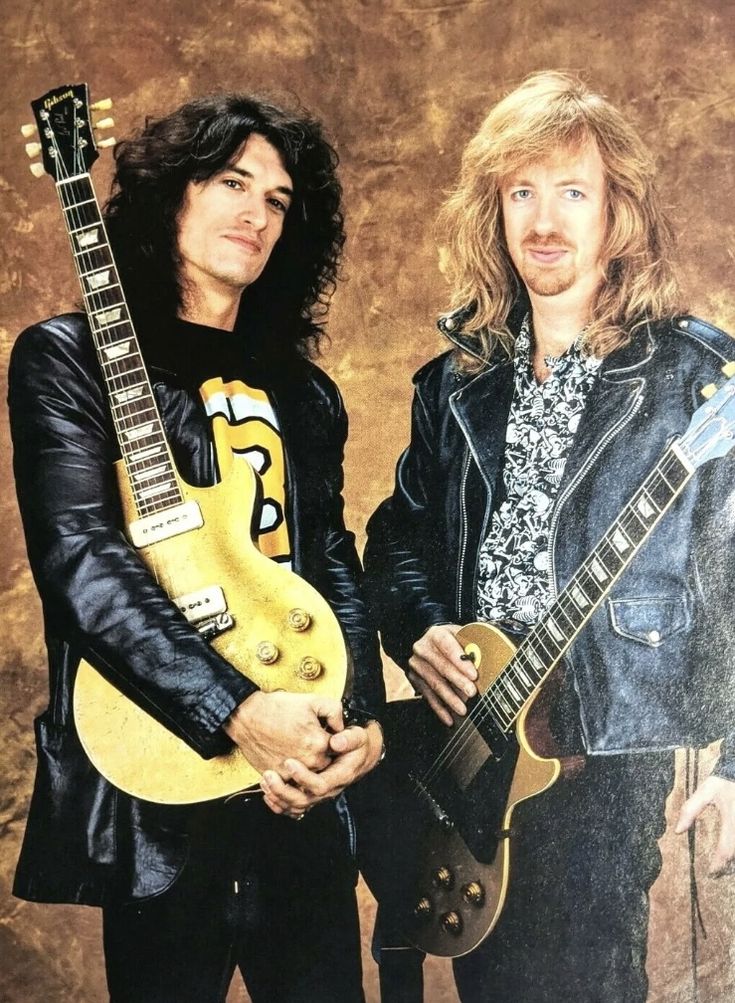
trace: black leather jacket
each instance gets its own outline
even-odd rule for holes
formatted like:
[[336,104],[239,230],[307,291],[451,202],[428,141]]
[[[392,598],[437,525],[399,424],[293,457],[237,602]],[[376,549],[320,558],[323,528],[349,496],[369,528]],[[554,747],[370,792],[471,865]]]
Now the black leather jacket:
[[[230,746],[220,724],[256,688],[225,661],[190,627],[151,577],[121,533],[121,512],[111,464],[120,457],[97,362],[84,316],[73,313],[30,328],[18,338],[11,357],[9,398],[16,482],[31,566],[42,602],[50,669],[50,705],[35,723],[38,757],[36,782],[14,892],[32,900],[102,903],[111,895],[151,895],[171,884],[186,858],[187,826],[196,807],[164,807],[134,800],[114,788],[89,764],[76,735],[70,701],[78,658],[87,658],[204,757],[211,757]],[[342,457],[348,424],[339,393],[330,379],[314,365],[302,361],[277,375],[259,372],[260,385],[272,391],[282,428],[288,464],[288,520],[295,570],[325,595],[343,626],[355,664],[354,704],[378,718],[384,695],[377,644],[359,590],[360,569],[352,534],[345,530],[342,512]],[[184,479],[199,486],[217,478],[207,421],[195,386],[186,386],[181,359],[158,357],[153,349],[147,355],[150,375],[174,458]]]
[[[590,754],[701,745],[727,735],[716,772],[735,780],[734,692],[735,628],[731,599],[735,568],[735,456],[702,465],[574,643],[566,659],[567,700],[581,724],[581,744]],[[425,365],[416,375],[411,443],[398,462],[395,490],[370,519],[365,561],[368,584],[386,652],[405,668],[414,642],[433,624],[468,621],[475,619],[478,550],[487,533],[503,461],[506,426],[513,388],[512,362],[503,355],[472,378],[457,373],[450,352]],[[708,383],[724,381],[719,367],[735,354],[735,345],[726,334],[690,316],[648,325],[627,346],[606,358],[575,437],[553,512],[549,545],[553,591],[563,588],[655,464],[671,437],[686,430],[691,414],[704,401],[698,391]],[[460,313],[444,320],[444,333],[463,347]]]

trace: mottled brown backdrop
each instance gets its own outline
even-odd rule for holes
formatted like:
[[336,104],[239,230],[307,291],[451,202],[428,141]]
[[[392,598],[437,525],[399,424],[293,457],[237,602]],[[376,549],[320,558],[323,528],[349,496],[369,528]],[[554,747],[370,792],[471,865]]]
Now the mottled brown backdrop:
[[[94,97],[114,96],[118,134],[139,126],[145,114],[160,112],[200,93],[222,87],[292,92],[327,123],[342,156],[349,239],[344,281],[335,299],[330,328],[333,342],[323,362],[343,388],[351,414],[351,437],[347,458],[347,516],[360,537],[366,518],[390,487],[393,463],[406,437],[411,373],[441,347],[432,320],[445,301],[430,225],[456,170],[461,149],[491,102],[528,72],[549,67],[577,69],[630,113],[658,152],[663,189],[679,231],[684,283],[693,311],[735,331],[735,299],[731,290],[734,224],[733,97],[735,90],[733,11],[730,0],[514,0],[208,0],[133,0],[115,5],[89,0],[4,0],[2,26],[6,86],[1,115],[0,213],[2,221],[0,347],[4,380],[8,353],[17,332],[32,321],[69,308],[78,296],[50,182],[30,177],[18,127],[29,118],[28,101],[57,84],[88,80]],[[0,999],[12,1003],[103,1000],[104,996],[96,910],[20,903],[8,895],[33,775],[32,719],[46,701],[46,674],[38,604],[26,562],[12,486],[6,417],[3,412],[0,514],[3,549],[3,670],[0,717],[3,781],[0,797]],[[684,837],[663,839],[664,869],[654,889],[649,961],[655,1003],[690,1003],[691,990],[688,862]],[[697,872],[707,940],[700,945],[700,1003],[732,1002],[735,993],[732,883],[707,878],[706,857],[714,832],[706,818],[698,836]],[[427,1003],[456,1000],[447,964],[429,963]],[[377,1001],[375,970],[365,954],[368,1000]],[[110,158],[103,158],[96,173],[99,191],[107,190]],[[363,892],[366,943],[373,908]],[[682,798],[681,784],[672,797],[672,815]],[[237,985],[229,999],[246,999]]]

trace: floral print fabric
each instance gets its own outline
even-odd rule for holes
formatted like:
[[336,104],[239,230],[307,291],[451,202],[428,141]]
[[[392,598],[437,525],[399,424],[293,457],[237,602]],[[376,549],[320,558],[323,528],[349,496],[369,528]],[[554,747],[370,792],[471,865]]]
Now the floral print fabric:
[[482,620],[515,620],[525,625],[534,624],[553,599],[549,555],[549,533],[552,510],[575,433],[602,359],[581,354],[579,337],[566,353],[558,358],[545,358],[551,373],[542,384],[536,380],[531,363],[531,321],[526,317],[515,344],[514,365],[514,392],[506,433],[503,475],[504,498],[494,512],[489,533],[479,552],[477,617]]

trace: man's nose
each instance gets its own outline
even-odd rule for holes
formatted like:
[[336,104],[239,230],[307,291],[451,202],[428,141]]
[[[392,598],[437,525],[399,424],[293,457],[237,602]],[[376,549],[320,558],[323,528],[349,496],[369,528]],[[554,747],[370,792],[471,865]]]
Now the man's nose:
[[267,221],[267,207],[264,197],[251,192],[246,194],[238,214],[241,219],[249,224],[255,231],[260,231],[265,228]]
[[553,197],[540,194],[537,198],[535,204],[535,211],[533,223],[534,230],[541,235],[543,235],[553,232],[558,229],[558,224],[556,212],[556,204]]

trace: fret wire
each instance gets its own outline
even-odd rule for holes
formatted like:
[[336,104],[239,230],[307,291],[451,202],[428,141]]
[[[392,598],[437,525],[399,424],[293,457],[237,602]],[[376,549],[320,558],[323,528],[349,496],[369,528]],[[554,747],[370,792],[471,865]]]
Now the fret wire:
[[512,694],[508,688],[508,681],[503,673],[495,679],[493,686],[506,712],[510,711],[512,715],[514,708],[515,700]]
[[[111,387],[114,380],[123,380],[127,377],[136,373],[145,372],[144,366],[136,365],[129,369],[120,371],[115,373],[109,373],[105,374],[105,379]],[[111,360],[101,363],[105,367],[118,366],[126,359],[131,359],[136,362],[140,360],[135,354],[131,353],[130,355],[124,356],[117,359]],[[125,389],[123,387],[114,389]]]
[[72,204],[68,206],[62,206],[64,212],[69,212],[74,210],[78,208],[82,205],[92,203],[96,200],[92,199],[89,199]]
[[520,699],[520,707],[522,707],[526,700],[533,692],[533,688],[530,683],[518,675],[519,668],[514,657],[507,667],[508,674],[512,679],[514,687],[518,692],[518,699]]
[[[535,671],[538,675],[539,680],[543,678],[547,669],[547,664],[546,659],[552,654],[545,648],[535,628],[524,643],[524,647],[527,645],[531,650],[541,666],[540,674],[534,662],[531,663]],[[537,640],[543,646],[545,658],[541,656],[534,643]]]
[[589,568],[584,563],[578,571],[576,576],[583,592],[593,606],[600,601],[604,591],[599,584]]
[[[627,508],[620,516],[617,522],[618,531],[625,537],[631,547],[635,547],[642,537],[636,534],[640,532],[640,527],[637,522],[633,522],[633,513]],[[645,534],[645,525],[643,533]]]
[[551,614],[556,608],[562,613],[565,618],[575,629],[577,625],[570,615],[569,615],[564,607],[562,602],[560,601],[561,597],[558,598],[552,606],[549,611]]
[[100,225],[94,221],[93,222],[87,223],[75,229],[68,229],[68,234],[75,235],[86,230],[90,230]]
[[100,334],[119,326],[130,323],[129,319],[123,319],[123,320],[100,326],[95,329],[95,333]]
[[85,254],[89,254],[97,252],[109,246],[107,243],[101,243],[91,248],[83,248],[78,251],[73,252],[75,257],[80,257]]
[[662,510],[661,509],[654,500],[652,496],[645,485],[641,489],[641,493],[645,498],[648,503],[656,510],[656,514],[660,514]]
[[113,272],[116,276],[116,270],[114,267],[114,262],[109,263],[98,267],[87,272],[81,272],[82,277],[86,278],[93,274],[100,272],[106,269]]
[[558,642],[548,630],[543,620],[536,626],[536,629],[539,633],[539,638],[543,646],[549,653],[554,658],[556,653],[552,650],[550,651],[544,639],[548,640],[552,646],[556,648],[558,653],[561,649]]
[[484,700],[490,709],[497,724],[503,730],[507,730],[510,726],[512,722],[512,718],[508,718],[508,716],[494,698],[492,693],[489,689],[485,696]]

